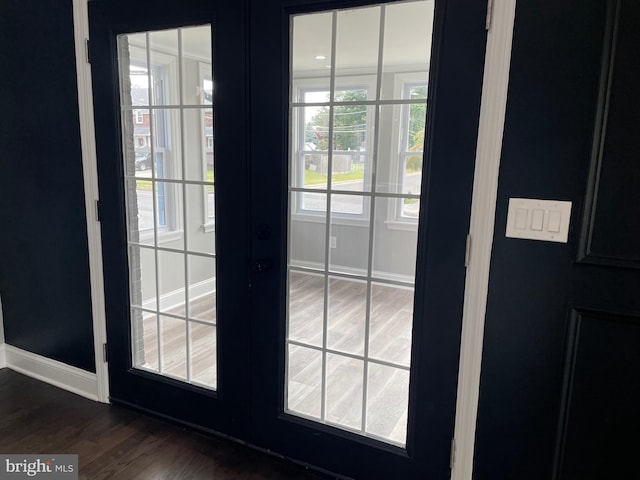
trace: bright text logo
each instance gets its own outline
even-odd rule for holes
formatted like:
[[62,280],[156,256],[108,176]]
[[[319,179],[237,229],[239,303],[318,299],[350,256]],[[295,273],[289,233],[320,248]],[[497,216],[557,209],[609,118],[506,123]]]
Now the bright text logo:
[[78,456],[69,454],[51,455],[18,455],[0,455],[0,480],[21,480],[19,479],[45,478],[49,480],[78,480]]

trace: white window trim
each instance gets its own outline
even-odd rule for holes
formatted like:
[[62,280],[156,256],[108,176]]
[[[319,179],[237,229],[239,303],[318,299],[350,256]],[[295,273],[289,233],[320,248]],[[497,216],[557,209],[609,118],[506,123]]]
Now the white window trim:
[[[215,212],[209,212],[208,199],[208,186],[202,185],[203,209],[203,215],[202,228],[205,233],[215,232]],[[212,74],[212,65],[206,62],[199,61],[198,66],[198,95],[202,104],[204,105],[204,84],[205,80],[213,81]],[[202,163],[202,180],[207,182],[207,155],[208,145],[206,135],[206,128],[205,113],[206,109],[202,108],[200,117],[202,137],[201,140],[201,148],[203,160]],[[213,104],[207,104],[207,108],[213,109]],[[215,154],[214,156],[214,165],[215,163]]]
[[[167,69],[167,78],[178,80],[178,63],[177,52],[169,53],[153,49],[152,53],[153,64],[148,66],[146,49],[131,43],[129,47],[130,62],[137,62],[142,67],[147,69],[147,74],[151,76],[155,66]],[[182,211],[182,195],[172,194],[176,199],[168,209],[165,203],[165,212],[166,224],[157,227],[157,244],[166,244],[183,238],[183,230],[171,226],[183,225]],[[168,98],[179,98],[178,82],[165,81],[167,91],[164,92]],[[180,138],[181,134],[179,124],[171,119],[170,124],[170,131],[166,133],[173,143],[173,139]],[[166,179],[178,178],[181,171],[180,162],[172,161],[169,166],[170,174]],[[154,234],[153,227],[139,231],[140,243],[146,243]],[[171,145],[170,154],[175,158],[182,158],[181,146],[179,141],[177,145]],[[165,148],[158,148],[150,141],[150,153],[152,154],[152,162],[155,162],[155,155],[159,152],[164,152]],[[151,104],[153,92],[149,90],[149,100]],[[147,109],[149,116],[153,115],[153,109]],[[150,121],[150,140],[153,135]],[[155,109],[162,108],[162,105],[154,105]],[[156,197],[152,200],[156,203]],[[168,165],[164,164],[165,170]],[[176,186],[174,190],[179,190]]]
[[[300,145],[304,143],[304,137],[300,142],[301,136],[300,128],[303,123],[297,114],[304,106],[300,106],[291,110],[290,126],[289,151],[290,166],[289,173],[292,179],[297,178],[296,182],[290,182],[292,187],[297,187],[299,183],[300,171]],[[375,100],[376,90],[376,74],[367,73],[360,75],[336,76],[334,87],[336,91],[363,88],[367,89],[367,101]],[[318,76],[316,77],[293,78],[291,90],[293,103],[303,103],[302,93],[310,91],[329,91],[329,76]],[[304,209],[299,206],[305,193],[301,192],[292,194],[291,203],[291,220],[326,223],[326,211],[317,211]],[[338,225],[367,225],[369,221],[369,213],[370,203],[363,201],[362,213],[331,212],[331,223]],[[367,136],[371,144],[374,140],[374,122],[372,118],[367,118]],[[365,170],[364,182],[366,187],[371,180],[370,171],[372,165],[368,164],[369,171]],[[321,102],[327,106],[332,102]],[[301,175],[304,176],[304,168]],[[292,161],[295,156],[296,161]]]
[[[401,154],[404,150],[403,140],[405,139],[406,130],[408,129],[409,105],[398,105],[399,108],[394,109],[394,121],[400,122],[401,128],[392,130],[391,146],[393,145],[394,150],[390,152],[390,161],[388,167],[389,183],[399,185],[403,174],[402,169]],[[387,210],[387,219],[385,222],[389,229],[409,231],[416,231],[418,227],[418,218],[402,216],[400,213],[402,208],[400,203],[404,199],[394,198],[390,198]],[[406,86],[422,84],[426,85],[428,90],[428,72],[403,72],[394,74],[394,98],[405,99],[405,92]]]

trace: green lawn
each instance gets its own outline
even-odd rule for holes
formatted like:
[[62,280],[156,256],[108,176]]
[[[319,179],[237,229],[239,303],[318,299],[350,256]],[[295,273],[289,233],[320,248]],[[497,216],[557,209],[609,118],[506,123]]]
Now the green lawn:
[[[364,180],[364,164],[353,165],[351,172],[335,174],[332,177],[332,182],[337,182],[353,180]],[[327,184],[327,175],[322,174],[311,170],[305,170],[304,186],[323,184]]]
[[150,191],[152,190],[152,184],[151,180],[136,180],[136,188],[137,190]]
[[[152,184],[151,180],[142,180],[138,179],[136,182],[136,189],[144,191],[152,191]],[[213,169],[209,168],[207,171],[207,182],[214,182],[214,174]],[[207,189],[209,193],[214,193],[214,186],[208,186]]]

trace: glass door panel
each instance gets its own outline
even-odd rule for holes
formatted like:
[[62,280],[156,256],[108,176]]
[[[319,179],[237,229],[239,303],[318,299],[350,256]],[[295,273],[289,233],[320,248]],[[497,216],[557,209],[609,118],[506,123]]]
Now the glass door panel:
[[[432,0],[291,16],[292,36],[290,134],[288,295],[285,412],[404,447],[406,443],[416,256],[427,98],[426,94],[434,8]],[[407,27],[415,24],[418,36]]]
[[119,69],[121,92],[122,145],[124,162],[130,282],[132,367],[209,389],[217,389],[216,275],[213,155],[213,127],[211,26],[201,26],[118,35]]

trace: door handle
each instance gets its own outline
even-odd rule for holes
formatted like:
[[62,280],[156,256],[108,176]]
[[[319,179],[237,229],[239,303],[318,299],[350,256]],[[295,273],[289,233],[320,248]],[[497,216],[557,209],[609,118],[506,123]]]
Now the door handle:
[[259,259],[261,260],[256,260],[253,264],[253,270],[256,272],[261,273],[272,269],[273,267],[271,260],[265,259]]

